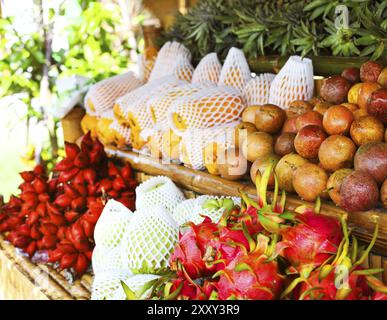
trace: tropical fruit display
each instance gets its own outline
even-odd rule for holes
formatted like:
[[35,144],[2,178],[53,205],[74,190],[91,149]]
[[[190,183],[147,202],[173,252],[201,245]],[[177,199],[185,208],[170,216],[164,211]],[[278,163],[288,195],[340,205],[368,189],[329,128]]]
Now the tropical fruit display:
[[[385,300],[387,287],[376,277],[383,269],[367,269],[362,266],[368,255],[378,234],[379,224],[375,222],[373,239],[366,249],[360,250],[355,236],[350,238],[345,215],[338,218],[320,214],[318,201],[315,206],[301,206],[292,211],[285,211],[286,195],[278,196],[278,179],[274,182],[275,195],[270,204],[266,196],[266,191],[274,166],[272,162],[263,172],[261,181],[257,184],[257,202],[241,192],[241,198],[202,196],[195,199],[182,200],[170,211],[163,203],[162,196],[149,197],[134,214],[122,206],[117,207],[113,200],[108,201],[95,230],[104,229],[105,210],[116,214],[116,219],[123,219],[124,224],[112,223],[107,227],[111,235],[118,234],[121,240],[105,243],[97,239],[97,250],[111,249],[113,260],[120,256],[117,252],[121,251],[121,258],[126,261],[123,266],[117,263],[114,269],[108,259],[93,259],[94,278],[92,294],[93,300],[135,300],[141,299],[162,300],[242,300]],[[136,190],[137,196],[145,192],[156,192],[160,179],[166,184],[174,184],[164,176],[150,179],[145,189],[141,184]],[[180,193],[177,188],[170,193]]]

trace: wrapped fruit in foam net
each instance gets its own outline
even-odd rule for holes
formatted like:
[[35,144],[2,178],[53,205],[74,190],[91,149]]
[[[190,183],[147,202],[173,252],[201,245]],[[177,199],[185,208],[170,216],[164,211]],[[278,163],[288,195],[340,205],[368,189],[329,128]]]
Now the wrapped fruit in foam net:
[[118,201],[112,199],[107,202],[97,223],[96,224],[94,232],[94,238],[96,245],[106,249],[110,249],[115,248],[119,246],[124,235],[126,229],[129,225],[133,212],[131,211]]
[[[188,49],[181,44],[174,42],[166,42],[162,47],[158,53],[155,63],[149,78],[149,82],[162,78],[166,76],[174,74],[174,72],[178,72],[182,75],[181,70],[185,64],[187,67],[186,61],[191,61],[191,54]],[[191,76],[192,74],[192,65],[189,69],[191,70]],[[179,62],[182,66],[177,66]],[[184,73],[188,74],[186,71]]]
[[159,129],[164,130],[168,129],[168,118],[167,116],[170,109],[175,101],[182,97],[188,98],[194,94],[205,88],[209,86],[209,85],[187,83],[180,86],[174,87],[169,88],[163,92],[161,92],[157,95],[153,96],[147,103],[148,113],[151,115],[153,122]]
[[124,263],[122,257],[122,250],[121,245],[113,248],[104,248],[106,247],[96,245],[93,251],[92,260],[92,264],[93,272],[95,275],[110,271],[124,270],[128,267]]
[[184,56],[179,56],[176,61],[176,63],[173,69],[172,75],[173,75],[178,79],[186,81],[191,81],[194,70],[194,69],[188,58]]
[[137,76],[132,72],[128,72],[123,74],[112,77],[101,81],[91,86],[88,92],[85,97],[85,106],[87,113],[100,115],[104,112],[108,110],[113,108],[115,100],[129,92],[130,92],[139,87],[144,83],[136,77]]
[[313,68],[312,61],[307,58],[302,58],[299,56],[291,56],[274,79],[271,84],[270,90],[269,103],[276,105],[284,109],[288,108],[290,103],[297,100],[309,100],[313,97],[314,87]]
[[241,94],[248,81],[251,79],[251,75],[249,67],[243,52],[239,49],[235,48],[231,48],[228,53],[222,68],[218,84],[221,86],[225,86],[232,87],[238,91]]
[[150,82],[145,85],[118,99],[114,107],[114,113],[119,122],[124,125],[131,127],[131,143],[135,149],[140,149],[146,142],[146,140],[141,139],[140,135],[142,130],[152,128],[154,125],[151,116],[147,107],[147,103],[151,97],[162,93],[173,88],[186,84],[187,82],[179,80],[173,76],[167,76],[167,77]]
[[[120,297],[122,301],[126,298],[122,287],[121,282],[127,282],[133,274],[127,270],[116,270],[97,274],[94,278],[92,287],[92,291],[91,300],[118,300]],[[121,294],[117,294],[117,291],[123,293]]]
[[145,55],[142,54],[138,56],[139,76],[140,79],[145,83],[148,81],[153,68],[155,63],[156,57],[151,57],[147,59],[145,56]]
[[126,232],[125,240],[122,244],[122,257],[125,264],[135,273],[161,273],[167,271],[169,257],[178,239],[178,228],[177,224],[165,207],[158,205],[154,205],[151,207],[146,207],[136,211]]
[[[197,170],[201,170],[205,168],[206,162],[209,158],[205,154],[207,144],[212,142],[224,148],[230,147],[232,144],[231,136],[236,123],[231,123],[225,125],[202,129],[192,128],[185,130],[182,134],[182,139],[180,145],[180,160],[187,166]],[[214,157],[214,161],[216,161],[216,157]]]
[[163,159],[167,160],[171,160],[175,162],[180,162],[180,147],[181,137],[173,132],[173,130],[169,129],[162,133],[162,141],[161,150]]
[[235,89],[228,87],[207,87],[187,97],[181,97],[175,101],[168,114],[168,120],[169,126],[175,133],[180,134],[188,129],[202,129],[229,124],[240,120],[242,112],[245,107],[243,100],[239,93]]
[[275,74],[267,73],[257,75],[257,76],[248,81],[243,91],[243,96],[247,106],[261,105],[269,103],[269,99],[270,91],[271,84],[275,77]]
[[178,225],[180,226],[190,221],[196,224],[199,224],[204,221],[205,217],[209,217],[213,223],[218,223],[225,210],[230,210],[236,205],[240,205],[240,198],[236,197],[220,197],[204,195],[194,199],[188,199],[184,201],[177,206],[172,213],[173,218],[177,221]]
[[235,197],[213,196],[203,195],[196,198],[196,209],[192,212],[190,221],[194,222],[196,224],[200,223],[204,221],[204,216],[209,217],[214,223],[218,223],[220,219],[225,211],[229,211],[236,205],[241,206],[241,200],[239,197]]
[[163,176],[157,176],[153,177],[139,185],[136,189],[136,208],[140,208],[143,209],[147,208],[151,208],[158,205],[161,205],[171,212],[173,212],[174,208],[181,202],[185,199],[184,195],[181,191],[173,182],[170,178]]
[[222,67],[221,63],[220,63],[216,53],[210,53],[203,57],[195,69],[193,73],[192,79],[192,83],[207,83],[218,84],[221,71]]

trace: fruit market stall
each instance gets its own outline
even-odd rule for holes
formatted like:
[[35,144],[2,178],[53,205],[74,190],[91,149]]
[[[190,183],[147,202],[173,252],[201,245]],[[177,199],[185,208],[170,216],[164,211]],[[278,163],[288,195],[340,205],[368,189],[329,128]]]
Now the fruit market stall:
[[[291,36],[299,40],[278,43],[263,32],[250,34],[257,24],[277,30],[280,41],[282,21],[293,23],[299,4],[282,7],[280,22],[272,19],[272,6],[262,5],[262,15],[255,16],[254,8],[226,8],[211,1],[201,1],[185,15],[178,17],[157,51],[153,40],[139,63],[140,73],[129,72],[100,81],[90,87],[84,99],[85,114],[78,108],[64,119],[65,155],[49,175],[42,166],[21,173],[20,193],[0,208],[0,240],[1,276],[10,288],[10,296],[55,299],[300,299],[364,299],[387,300],[387,64],[385,50],[369,39],[358,42],[365,54],[360,53],[351,41],[347,46],[328,35],[315,36],[319,43],[308,42],[307,26],[316,34],[315,19],[329,9],[312,0],[303,12],[313,12],[314,18],[300,17],[301,25]],[[240,30],[232,35],[221,34],[231,43],[211,41],[211,37],[220,36],[214,28],[199,25],[203,10],[207,12],[209,26],[222,16],[235,14],[239,19],[220,21],[225,30]],[[386,7],[376,2],[374,21],[378,22],[386,15]],[[331,48],[333,56],[318,56],[317,48],[323,46]],[[346,286],[341,287],[334,284],[344,267]],[[369,27],[369,7],[358,13]],[[265,48],[282,56],[255,56]],[[233,45],[236,38],[244,44],[242,50]],[[216,34],[199,31],[207,28]],[[339,53],[350,58],[335,57]],[[9,275],[4,267],[9,263]]]

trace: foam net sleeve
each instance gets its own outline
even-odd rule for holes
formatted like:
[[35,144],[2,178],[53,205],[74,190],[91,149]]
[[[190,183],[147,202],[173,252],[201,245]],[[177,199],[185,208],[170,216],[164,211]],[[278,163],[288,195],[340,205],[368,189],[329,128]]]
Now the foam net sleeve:
[[203,89],[207,87],[211,86],[211,84],[194,84],[188,83],[180,86],[172,87],[165,91],[151,97],[147,103],[148,113],[151,115],[153,123],[161,130],[166,130],[169,128],[168,123],[168,119],[167,115],[170,109],[175,101],[182,97],[189,97]]
[[115,100],[129,92],[130,92],[139,87],[144,83],[139,79],[136,76],[133,72],[128,72],[123,74],[114,76],[110,78],[101,81],[91,86],[85,98],[85,107],[88,113],[90,112],[91,114],[95,113],[99,115],[108,110],[113,108]]
[[135,273],[156,273],[163,272],[168,266],[168,260],[173,249],[178,240],[178,226],[176,222],[165,208],[161,206],[153,206],[136,211],[127,230],[123,246],[122,257],[125,264]]
[[125,283],[128,282],[132,274],[129,270],[117,270],[115,271],[109,271],[95,275],[93,283],[92,288],[91,300],[114,300],[118,299],[121,300],[125,300],[125,295],[122,290],[123,295],[117,295],[116,291],[122,289],[121,280]]
[[246,106],[251,106],[268,104],[269,100],[270,90],[271,84],[275,77],[275,74],[267,73],[257,75],[257,76],[248,81],[244,89],[243,93],[244,101],[246,102]]
[[144,55],[142,54],[140,55],[139,56],[138,62],[139,70],[139,77],[145,84],[149,79],[150,75],[154,66],[156,57],[153,57],[149,59],[146,59]]
[[239,197],[212,196],[206,195],[202,195],[195,199],[195,206],[193,210],[192,211],[190,218],[189,218],[193,223],[198,224],[204,221],[204,217],[202,216],[208,216],[214,223],[218,223],[224,212],[224,208],[214,209],[203,209],[202,206],[204,202],[210,199],[214,199],[218,200],[228,198],[226,199],[231,199],[233,200],[235,205],[240,205],[241,201]]
[[94,236],[95,241],[96,245],[106,249],[110,249],[118,247],[123,237],[133,215],[131,211],[119,202],[112,199],[108,201],[95,227]]
[[220,63],[216,53],[210,53],[203,57],[197,66],[194,71],[192,77],[192,83],[209,83],[218,84],[219,80],[220,74],[222,67],[221,63]]
[[180,189],[176,186],[170,178],[163,176],[157,176],[153,177],[139,185],[136,189],[136,209],[143,209],[155,206],[160,205],[164,206],[169,212],[173,212],[173,209],[181,202],[185,199],[184,195]]
[[176,42],[166,42],[163,46],[158,53],[154,66],[149,77],[149,82],[172,74],[176,69],[177,63],[182,61],[180,57],[186,58],[189,62],[191,59],[191,54],[189,50],[183,45]]
[[247,61],[243,52],[239,49],[235,48],[231,48],[228,53],[222,68],[221,73],[219,79],[219,85],[232,87],[242,93],[244,88],[249,80],[251,79],[251,73]]
[[238,122],[232,122],[232,123],[220,126],[210,128],[196,129],[195,128],[184,131],[182,135],[182,139],[180,145],[180,161],[184,163],[185,165],[197,170],[203,170],[205,166],[204,150],[207,145],[212,142],[216,142],[217,144],[227,148],[232,146],[232,134],[237,123]]
[[190,61],[186,56],[182,55],[177,58],[174,68],[173,66],[173,72],[172,74],[178,78],[178,79],[186,81],[191,81],[194,70],[194,69]]
[[130,126],[131,130],[131,143],[136,149],[140,149],[146,142],[146,141],[141,140],[141,132],[146,129],[153,129],[154,125],[151,115],[148,110],[147,103],[150,98],[166,91],[170,89],[188,83],[171,76],[167,76],[160,81],[158,80],[150,82],[134,91],[118,99],[117,98],[115,109],[114,109],[117,120],[124,125]]
[[130,146],[130,143],[131,131],[130,127],[123,125],[120,124],[116,118],[115,118],[110,126],[110,128],[114,133],[114,141],[116,145],[120,148],[122,148]]
[[194,128],[199,129],[212,127],[232,123],[241,119],[241,115],[245,107],[242,96],[235,89],[228,87],[207,87],[187,97],[181,97],[174,102],[168,113],[168,125],[177,135],[187,129]]
[[93,250],[92,259],[92,265],[93,271],[95,275],[109,271],[122,270],[128,267],[123,263],[122,256],[122,250],[121,246],[110,249],[105,248],[97,245]]
[[313,68],[312,61],[307,58],[302,58],[298,56],[291,56],[274,79],[271,85],[270,92],[269,103],[277,105],[283,109],[287,109],[290,103],[296,100],[308,100],[312,98],[314,89]]
[[191,216],[197,205],[196,200],[197,199],[187,199],[182,202],[178,205],[176,206],[172,213],[172,215],[175,220],[179,226],[180,226],[191,220]]

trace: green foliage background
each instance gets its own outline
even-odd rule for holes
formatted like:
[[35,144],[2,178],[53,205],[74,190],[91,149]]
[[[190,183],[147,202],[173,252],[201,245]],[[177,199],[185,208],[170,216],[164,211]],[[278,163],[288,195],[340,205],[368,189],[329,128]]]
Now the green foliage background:
[[[196,61],[209,52],[217,52],[223,59],[231,46],[242,48],[249,58],[271,54],[279,54],[283,56],[294,54],[307,55],[327,55],[351,57],[362,56],[367,56],[374,60],[382,56],[387,56],[387,0],[275,0],[271,1],[259,0],[199,0],[196,6],[191,8],[186,15],[179,14],[170,30],[161,38],[161,43],[170,40],[176,40],[181,42],[191,50]],[[347,6],[349,14],[348,28],[336,28],[334,24],[336,17],[335,10],[338,5],[343,5]]]

